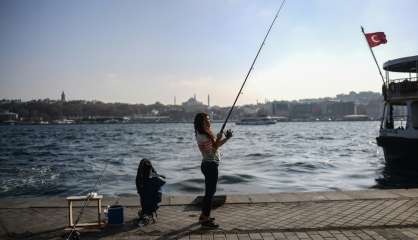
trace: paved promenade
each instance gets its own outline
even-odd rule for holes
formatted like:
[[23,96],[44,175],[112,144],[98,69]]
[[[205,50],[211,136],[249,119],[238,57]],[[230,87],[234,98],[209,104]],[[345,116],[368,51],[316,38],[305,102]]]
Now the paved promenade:
[[[351,240],[418,239],[418,189],[399,190],[376,190],[333,192],[257,194],[245,195],[218,196],[216,200],[216,208],[212,213],[221,227],[216,230],[209,230],[201,229],[197,221],[200,212],[196,204],[196,196],[165,196],[160,209],[157,223],[141,228],[137,227],[135,223],[137,217],[138,203],[137,197],[123,197],[118,199],[104,197],[103,202],[104,207],[117,201],[124,206],[125,224],[121,227],[109,227],[99,230],[81,231],[81,239],[221,239],[278,239],[285,240],[308,239],[313,240],[326,239]],[[67,208],[65,198],[53,198],[0,199],[0,239],[65,239],[64,229],[68,223]],[[92,221],[96,218],[95,209],[92,205],[84,213],[81,222],[87,222]]]

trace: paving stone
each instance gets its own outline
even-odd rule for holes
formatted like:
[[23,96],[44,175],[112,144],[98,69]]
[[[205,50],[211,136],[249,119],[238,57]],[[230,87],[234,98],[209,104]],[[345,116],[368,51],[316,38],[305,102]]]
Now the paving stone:
[[326,196],[319,192],[303,192],[299,193],[295,193],[293,194],[297,197],[298,201],[320,201],[329,200],[326,197]]
[[276,202],[276,198],[269,194],[252,194],[248,196],[251,203],[259,203],[272,202]]
[[238,236],[235,234],[226,234],[226,239],[229,240],[238,240]]
[[344,194],[351,196],[354,199],[385,199],[398,198],[400,197],[396,194],[393,194],[391,191],[387,190],[362,190],[358,191],[344,191]]
[[275,239],[279,240],[283,240],[286,239],[285,235],[281,232],[274,232],[272,233],[275,238]]
[[251,203],[250,197],[247,195],[228,195],[226,198],[226,202],[227,204],[230,203]]
[[215,234],[214,235],[214,240],[225,240],[226,238],[225,234],[217,233]]
[[418,189],[395,189],[391,190],[388,191],[392,192],[394,194],[395,194],[405,197],[412,197],[410,198],[418,197]]
[[115,197],[108,200],[106,197],[104,197],[102,205],[106,206],[109,205],[122,205],[128,207],[139,207],[140,203],[140,200],[138,195],[131,195],[133,196],[125,197]]
[[270,195],[277,201],[275,202],[296,202],[300,201],[300,200],[297,195],[296,195],[293,193],[274,193]]
[[248,234],[240,233],[241,234],[237,234],[238,239],[241,240],[250,240],[250,238]]
[[201,240],[201,235],[199,234],[200,235],[193,234],[189,236],[190,240]]
[[186,195],[182,195],[184,196],[170,196],[170,201],[169,199],[170,205],[183,205],[192,204],[192,203],[196,198],[196,196]]
[[323,192],[322,195],[326,197],[329,200],[348,200],[352,199],[352,197],[340,191],[336,191],[334,192]]

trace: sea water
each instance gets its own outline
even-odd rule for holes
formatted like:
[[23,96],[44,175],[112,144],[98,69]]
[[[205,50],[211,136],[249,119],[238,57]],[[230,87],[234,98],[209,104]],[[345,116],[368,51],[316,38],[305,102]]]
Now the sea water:
[[[150,159],[159,173],[165,175],[167,184],[163,188],[164,193],[177,194],[192,194],[203,193],[204,181],[200,168],[201,156],[194,138],[193,124],[187,123],[171,124],[108,124],[0,126],[0,196],[45,196],[56,195],[61,196],[85,194],[92,191],[107,195],[136,194],[135,179],[139,162],[143,158]],[[383,150],[375,144],[380,122],[367,122],[280,122],[274,125],[258,126],[226,125],[234,131],[234,135],[221,149],[221,160],[219,171],[218,193],[244,193],[298,191],[317,191],[366,189],[375,186],[384,168]],[[220,124],[213,125],[215,131],[220,129]]]

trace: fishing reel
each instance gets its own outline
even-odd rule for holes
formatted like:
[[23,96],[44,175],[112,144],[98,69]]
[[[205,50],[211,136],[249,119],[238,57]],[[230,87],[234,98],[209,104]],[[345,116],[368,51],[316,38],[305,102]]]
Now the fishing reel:
[[224,136],[228,139],[232,137],[233,135],[233,131],[230,129],[228,129],[224,134]]

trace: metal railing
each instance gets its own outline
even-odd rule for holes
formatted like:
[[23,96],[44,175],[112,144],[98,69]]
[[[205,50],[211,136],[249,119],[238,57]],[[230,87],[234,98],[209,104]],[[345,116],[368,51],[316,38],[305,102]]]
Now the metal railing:
[[408,78],[401,78],[388,80],[390,81],[384,85],[382,91],[384,95],[385,101],[386,99],[403,98],[414,98],[414,99],[418,98],[418,78],[416,77],[412,77]]
[[391,83],[395,83],[410,82],[418,82],[418,77],[406,77],[408,78],[403,78],[389,79],[388,81],[389,85]]

